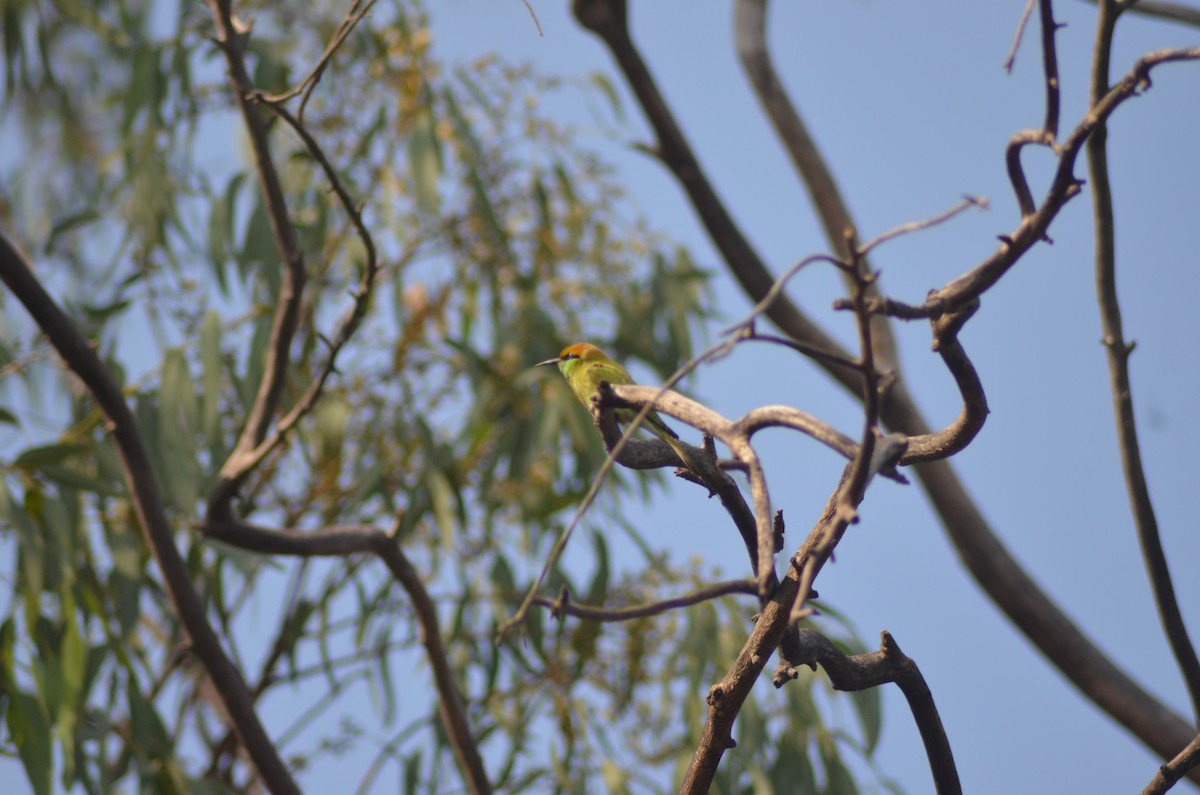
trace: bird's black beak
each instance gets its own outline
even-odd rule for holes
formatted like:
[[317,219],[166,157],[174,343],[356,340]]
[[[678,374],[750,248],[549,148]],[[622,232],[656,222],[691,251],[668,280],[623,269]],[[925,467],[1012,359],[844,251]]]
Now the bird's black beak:
[[557,365],[561,362],[561,358],[555,358],[538,363],[535,367],[540,367],[544,366]]

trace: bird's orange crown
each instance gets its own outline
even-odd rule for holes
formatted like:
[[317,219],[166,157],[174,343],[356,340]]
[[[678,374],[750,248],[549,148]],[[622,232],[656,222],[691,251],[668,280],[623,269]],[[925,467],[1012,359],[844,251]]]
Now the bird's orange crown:
[[604,360],[608,358],[599,348],[589,343],[583,342],[570,345],[563,349],[559,355],[559,360],[579,359],[585,361],[600,360]]

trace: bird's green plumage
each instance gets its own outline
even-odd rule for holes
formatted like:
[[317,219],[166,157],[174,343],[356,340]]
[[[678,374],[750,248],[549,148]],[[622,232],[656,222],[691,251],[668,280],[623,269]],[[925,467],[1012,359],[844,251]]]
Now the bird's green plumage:
[[[617,385],[634,383],[628,372],[618,363],[611,359],[600,349],[588,343],[577,343],[563,349],[558,358],[541,362],[538,366],[555,364],[583,406],[590,412],[601,382]],[[678,436],[661,418],[656,411],[650,411],[643,420],[642,425],[668,443],[688,468],[695,469],[687,452],[679,441]],[[613,411],[618,421],[626,424],[632,421],[638,412],[623,408]]]

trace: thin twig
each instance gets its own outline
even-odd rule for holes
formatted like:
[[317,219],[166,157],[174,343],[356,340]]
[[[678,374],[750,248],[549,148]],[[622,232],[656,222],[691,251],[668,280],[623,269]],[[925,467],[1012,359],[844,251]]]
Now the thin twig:
[[[903,313],[906,318],[931,317],[951,311],[977,298],[996,283],[1032,246],[1044,238],[1050,224],[1068,201],[1080,192],[1081,183],[1073,176],[1073,168],[1078,155],[1089,138],[1125,101],[1140,94],[1151,85],[1150,75],[1154,68],[1169,63],[1200,60],[1200,47],[1158,50],[1143,55],[1123,78],[1097,101],[1061,146],[1059,163],[1054,178],[1040,207],[1024,218],[1014,232],[1001,238],[1002,246],[976,267],[930,294],[922,305],[910,306],[890,301],[888,314]],[[1042,135],[1042,131],[1030,131],[1030,143],[1038,142],[1033,137]]]
[[1033,9],[1034,3],[1038,0],[1027,0],[1019,19],[1009,51],[1002,66],[1006,72],[1011,73],[1017,53]]
[[1146,788],[1142,791],[1141,795],[1163,795],[1191,770],[1200,765],[1200,736],[1197,736],[1177,755],[1168,763],[1161,766]]
[[939,214],[929,218],[903,224],[885,232],[862,246],[861,251],[864,255],[877,247],[898,237],[930,228],[945,222],[973,207],[987,210],[988,202],[986,198],[967,195],[957,204],[951,208]]
[[539,596],[535,597],[534,604],[551,609],[551,615],[557,618],[566,615],[586,620],[607,623],[621,622],[658,615],[666,611],[690,606],[734,593],[757,595],[757,587],[754,580],[739,579],[719,582],[680,596],[649,603],[617,608],[607,608],[570,602],[565,592],[555,599]]
[[534,22],[540,37],[544,37],[544,33],[537,16],[529,0],[522,0],[529,14]]
[[322,75],[335,54],[355,27],[368,13],[377,0],[366,0],[362,8],[357,8],[362,0],[355,0],[317,61],[307,75],[295,86],[287,91],[271,94],[259,91],[254,91],[254,98],[270,104],[278,104],[286,102],[303,92],[307,95],[302,101],[298,117],[303,119],[303,110],[313,89],[319,82]]
[[[1102,123],[1087,141],[1087,157],[1092,190],[1095,233],[1095,269],[1098,300],[1122,467],[1129,494],[1130,507],[1161,622],[1192,702],[1193,713],[1200,721],[1200,663],[1183,619],[1164,550],[1142,463],[1128,364],[1134,345],[1125,341],[1116,278],[1115,225],[1112,194],[1107,162],[1107,128]],[[1111,46],[1118,10],[1113,2],[1101,2],[1099,10],[1090,88],[1092,105],[1099,104],[1109,92],[1108,83]]]

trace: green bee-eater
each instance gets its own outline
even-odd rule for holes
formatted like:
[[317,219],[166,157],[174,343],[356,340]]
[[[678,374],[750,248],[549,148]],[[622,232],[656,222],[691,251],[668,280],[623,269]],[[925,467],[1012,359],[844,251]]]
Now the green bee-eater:
[[[632,378],[622,366],[610,358],[599,348],[589,343],[576,343],[563,349],[557,358],[541,362],[537,366],[556,365],[578,399],[590,413],[592,409],[593,397],[598,393],[600,381],[615,385],[634,384]],[[666,425],[656,411],[651,410],[643,419],[642,425],[671,446],[686,467],[695,471],[690,455],[679,440],[678,435]],[[614,409],[615,418],[626,425],[633,420],[638,412],[625,408]]]

